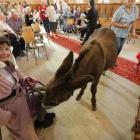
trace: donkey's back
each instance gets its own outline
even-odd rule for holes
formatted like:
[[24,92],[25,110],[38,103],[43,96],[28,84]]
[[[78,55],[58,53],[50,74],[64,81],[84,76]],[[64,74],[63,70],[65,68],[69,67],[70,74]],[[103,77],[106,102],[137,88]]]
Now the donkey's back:
[[111,67],[116,63],[117,55],[117,45],[115,33],[110,29],[108,28],[101,28],[97,30],[95,30],[95,31],[90,37],[88,41],[87,41],[83,47],[80,52],[79,57],[76,61],[77,65],[78,65],[76,75],[91,74],[98,77],[104,71]]

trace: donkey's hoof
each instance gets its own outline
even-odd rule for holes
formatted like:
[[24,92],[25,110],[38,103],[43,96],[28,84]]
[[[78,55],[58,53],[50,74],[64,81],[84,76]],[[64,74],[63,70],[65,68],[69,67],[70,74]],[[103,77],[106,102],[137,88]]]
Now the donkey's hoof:
[[77,96],[76,99],[76,101],[78,101],[82,98],[78,96]]
[[92,106],[92,111],[96,111],[96,106],[94,106],[93,108]]

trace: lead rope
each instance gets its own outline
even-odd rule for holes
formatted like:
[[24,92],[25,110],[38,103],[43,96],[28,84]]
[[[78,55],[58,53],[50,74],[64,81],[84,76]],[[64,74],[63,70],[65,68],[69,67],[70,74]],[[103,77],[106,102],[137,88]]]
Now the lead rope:
[[[37,112],[36,107],[36,98],[34,88],[30,83],[30,81],[34,80],[32,78],[28,78],[24,80],[24,85],[26,93],[27,101],[29,107],[31,112],[32,116],[36,115]],[[35,80],[35,82],[41,85],[46,87],[46,85],[45,85],[39,81]],[[38,92],[39,94],[41,93],[39,92]]]

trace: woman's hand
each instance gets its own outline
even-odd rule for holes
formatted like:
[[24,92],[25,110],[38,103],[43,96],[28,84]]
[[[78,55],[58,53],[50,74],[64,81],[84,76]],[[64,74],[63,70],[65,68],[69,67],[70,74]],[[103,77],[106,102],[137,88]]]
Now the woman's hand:
[[33,87],[35,87],[36,83],[37,85],[37,80],[34,79],[30,77],[27,77],[26,79],[29,85]]
[[121,24],[116,22],[111,22],[111,26],[112,25],[121,29],[128,29],[129,27],[129,26],[125,24]]
[[124,29],[128,29],[129,26],[127,25],[121,25],[121,28]]

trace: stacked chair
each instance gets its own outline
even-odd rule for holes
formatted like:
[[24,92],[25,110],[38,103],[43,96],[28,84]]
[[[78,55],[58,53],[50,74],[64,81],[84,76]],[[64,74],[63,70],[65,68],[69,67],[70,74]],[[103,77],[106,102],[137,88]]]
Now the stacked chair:
[[22,28],[22,36],[25,41],[26,45],[27,58],[27,62],[29,60],[29,56],[28,54],[29,50],[33,50],[33,52],[36,64],[38,64],[37,61],[37,57],[35,51],[36,53],[36,49],[38,51],[38,55],[39,57],[40,48],[42,48],[45,53],[47,60],[48,58],[46,47],[44,43],[43,42],[43,35],[40,34],[40,30],[38,25],[36,24],[31,26],[26,26]]

